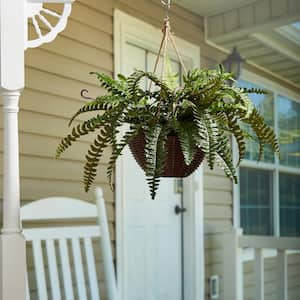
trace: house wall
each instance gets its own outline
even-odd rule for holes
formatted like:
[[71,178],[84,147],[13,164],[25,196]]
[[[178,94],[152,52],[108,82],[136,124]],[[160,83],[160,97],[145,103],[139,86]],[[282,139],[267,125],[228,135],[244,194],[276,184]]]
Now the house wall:
[[[21,194],[22,204],[41,198],[56,195],[81,198],[93,202],[93,194],[84,192],[81,183],[85,152],[92,137],[85,137],[71,149],[65,153],[59,161],[53,159],[56,148],[60,140],[68,131],[67,123],[70,117],[81,105],[84,101],[80,98],[80,91],[88,88],[90,95],[95,96],[103,92],[93,77],[89,76],[89,71],[98,71],[113,75],[113,9],[118,8],[129,14],[158,27],[162,25],[163,12],[159,1],[141,0],[121,0],[117,1],[103,0],[77,0],[73,5],[72,12],[66,29],[52,43],[43,45],[36,49],[30,49],[26,51],[26,86],[20,102],[20,156]],[[205,237],[206,277],[217,274],[222,278],[222,245],[221,241],[222,233],[229,230],[232,225],[232,182],[224,176],[221,170],[210,171],[205,165],[204,188],[204,213]],[[189,12],[174,5],[171,14],[172,27],[176,35],[200,46],[201,50],[201,66],[212,67],[224,59],[224,54],[205,43],[204,38],[203,19]],[[95,183],[103,188],[108,212],[109,224],[113,245],[115,241],[114,227],[115,223],[115,213],[114,194],[110,189],[106,180],[106,167],[109,149],[100,165],[99,174]],[[2,120],[1,118],[0,137],[0,157],[2,163],[3,148],[2,137]],[[0,176],[2,177],[2,166]],[[1,181],[0,188],[2,192]]]

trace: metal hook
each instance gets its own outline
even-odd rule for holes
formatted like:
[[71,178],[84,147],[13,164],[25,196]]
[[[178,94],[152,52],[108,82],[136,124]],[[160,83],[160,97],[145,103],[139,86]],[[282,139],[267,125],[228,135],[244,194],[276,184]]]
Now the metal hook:
[[165,13],[168,18],[168,14],[171,7],[171,0],[161,0],[161,4],[163,5],[165,9]]
[[87,96],[88,92],[88,90],[86,89],[81,90],[81,94],[80,92],[82,98],[89,100],[96,100],[94,98]]
[[161,0],[161,3],[168,9],[170,9],[171,5],[171,0]]

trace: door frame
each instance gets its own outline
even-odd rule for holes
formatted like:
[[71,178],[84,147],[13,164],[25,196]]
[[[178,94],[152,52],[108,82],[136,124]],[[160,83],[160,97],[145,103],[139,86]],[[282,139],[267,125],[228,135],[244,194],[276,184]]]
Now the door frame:
[[[183,180],[183,197],[184,205],[187,209],[184,218],[184,232],[183,236],[184,250],[184,294],[186,300],[203,300],[205,296],[205,275],[204,268],[205,264],[204,253],[203,204],[203,167],[201,166],[194,174]],[[123,73],[123,50],[126,42],[130,42],[136,45],[156,52],[161,39],[161,33],[159,29],[153,26],[131,16],[115,8],[114,15],[114,74]],[[117,269],[118,287],[120,295],[120,299],[125,300],[125,291],[126,266],[125,239],[126,235],[124,214],[125,208],[124,198],[123,163],[124,158],[121,155],[116,164],[116,188],[115,192],[116,202],[115,208],[116,218],[116,253]],[[195,68],[200,67],[200,47],[176,37],[176,42],[179,48],[184,61],[190,66]]]

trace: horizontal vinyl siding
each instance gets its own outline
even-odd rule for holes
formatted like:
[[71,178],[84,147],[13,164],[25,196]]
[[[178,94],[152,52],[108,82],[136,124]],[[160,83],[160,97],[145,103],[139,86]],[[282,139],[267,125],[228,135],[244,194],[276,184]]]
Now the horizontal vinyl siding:
[[[36,180],[40,183],[37,190],[49,192],[48,182],[53,189],[53,194],[62,193],[67,196],[75,196],[89,200],[93,200],[93,193],[85,194],[81,185],[84,156],[92,137],[84,137],[71,149],[65,153],[59,161],[53,160],[55,149],[60,140],[69,130],[67,125],[70,117],[84,103],[79,92],[86,87],[91,95],[96,96],[103,93],[95,78],[89,75],[89,71],[99,71],[112,75],[113,67],[112,40],[112,26],[113,22],[112,15],[106,10],[101,10],[102,4],[97,11],[85,3],[77,0],[72,7],[72,12],[66,30],[61,33],[54,42],[43,45],[39,48],[26,50],[26,88],[21,99],[20,124],[21,133],[20,142],[21,162],[20,160],[21,177],[30,182]],[[113,203],[113,193],[106,183],[105,170],[108,161],[109,149],[104,156],[96,183],[103,187],[106,201]],[[52,185],[57,184],[57,189]]]
[[[211,171],[206,163],[204,169],[204,218],[205,240],[205,258],[206,278],[208,278],[213,275],[218,275],[220,280],[220,299],[223,299],[223,285],[222,283],[224,274],[223,273],[223,236],[224,232],[228,232],[232,226],[232,185],[231,180],[227,178],[222,170],[217,168]],[[206,279],[206,297],[209,299],[209,281]]]

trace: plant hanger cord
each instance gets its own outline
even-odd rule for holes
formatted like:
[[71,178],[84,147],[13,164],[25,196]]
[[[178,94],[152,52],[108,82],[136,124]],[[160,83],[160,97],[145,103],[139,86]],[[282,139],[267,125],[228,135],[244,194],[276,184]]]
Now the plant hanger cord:
[[[166,56],[167,54],[168,46],[168,42],[170,42],[172,46],[175,51],[176,55],[183,70],[185,75],[187,74],[187,73],[183,60],[177,47],[172,33],[171,30],[170,22],[169,13],[171,6],[171,0],[161,0],[161,2],[165,9],[165,14],[163,27],[162,29],[163,35],[159,50],[157,56],[154,67],[153,74],[156,74],[157,68],[162,55],[163,59],[161,75],[162,80],[163,79],[165,71]],[[149,90],[150,92],[152,83],[150,80]]]

